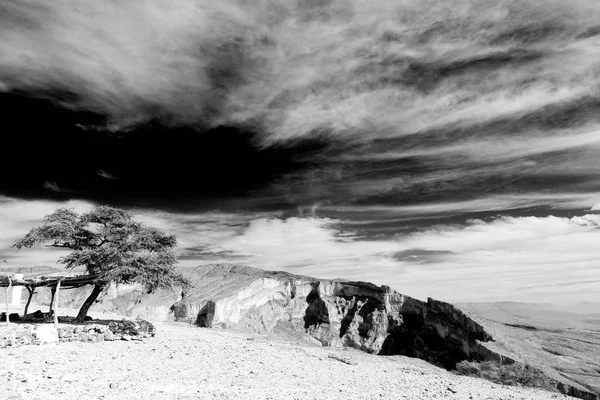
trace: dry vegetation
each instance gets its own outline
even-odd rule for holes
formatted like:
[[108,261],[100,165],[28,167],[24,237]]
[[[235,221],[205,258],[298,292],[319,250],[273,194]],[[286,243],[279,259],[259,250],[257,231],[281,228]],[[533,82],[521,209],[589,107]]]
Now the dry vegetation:
[[484,362],[477,362],[463,361],[456,365],[456,372],[460,375],[482,378],[498,384],[514,386],[540,388],[550,391],[558,391],[554,382],[540,370],[526,364],[512,363],[514,364],[502,364],[490,361]]

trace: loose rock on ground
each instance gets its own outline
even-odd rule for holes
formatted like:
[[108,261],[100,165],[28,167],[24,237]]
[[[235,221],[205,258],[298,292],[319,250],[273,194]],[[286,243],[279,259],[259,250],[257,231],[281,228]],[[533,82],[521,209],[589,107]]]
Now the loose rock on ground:
[[419,360],[400,356],[385,357],[367,354],[359,351],[317,347],[236,331],[197,328],[184,323],[165,323],[156,325],[156,335],[139,341],[114,341],[94,343],[70,342],[0,349],[3,367],[0,371],[0,379],[3,383],[3,394],[12,399],[42,400],[51,399],[231,399],[320,399],[398,399],[427,400],[431,399],[534,400],[565,399],[570,397],[544,391],[495,385],[483,380],[458,376]]

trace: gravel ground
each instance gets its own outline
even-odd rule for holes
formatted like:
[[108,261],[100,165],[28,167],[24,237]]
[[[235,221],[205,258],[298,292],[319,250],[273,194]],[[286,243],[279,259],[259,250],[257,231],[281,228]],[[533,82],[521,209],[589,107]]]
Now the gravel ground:
[[70,399],[291,399],[307,400],[312,399],[405,399],[418,400],[441,399],[471,399],[502,400],[517,399],[546,400],[572,397],[536,390],[501,386],[477,379],[457,376],[419,360],[399,356],[389,357],[376,356],[349,349],[322,348],[235,331],[197,328],[186,324],[165,323],[157,325],[157,337],[136,341],[124,341],[93,343],[74,342],[2,349],[0,354],[3,364],[0,374],[0,398],[15,400]]

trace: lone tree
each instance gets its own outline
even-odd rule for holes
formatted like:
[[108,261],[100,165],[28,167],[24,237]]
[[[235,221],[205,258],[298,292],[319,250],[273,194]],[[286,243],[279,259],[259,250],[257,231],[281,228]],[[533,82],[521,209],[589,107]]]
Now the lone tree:
[[126,284],[139,283],[147,286],[148,293],[160,288],[189,287],[189,281],[175,269],[176,257],[173,252],[177,242],[176,237],[133,220],[130,214],[124,210],[107,206],[101,206],[88,213],[79,214],[70,209],[62,208],[46,216],[41,225],[33,228],[21,239],[16,241],[13,247],[20,249],[24,247],[29,248],[40,243],[49,243],[47,246],[74,250],[58,260],[70,270],[80,266],[86,267],[87,273],[94,276],[94,288],[79,310],[76,321],[83,322],[89,309],[103,291],[111,282]]

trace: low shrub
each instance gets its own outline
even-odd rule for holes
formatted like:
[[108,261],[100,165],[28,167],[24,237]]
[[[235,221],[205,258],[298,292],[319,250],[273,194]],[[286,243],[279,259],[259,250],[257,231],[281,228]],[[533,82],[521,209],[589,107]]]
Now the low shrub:
[[466,360],[457,364],[455,372],[460,375],[482,378],[498,384],[515,386],[541,388],[551,391],[558,391],[554,381],[546,375],[540,370],[527,364],[514,363],[510,364],[502,364],[492,361],[480,362],[466,361]]

